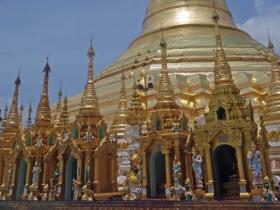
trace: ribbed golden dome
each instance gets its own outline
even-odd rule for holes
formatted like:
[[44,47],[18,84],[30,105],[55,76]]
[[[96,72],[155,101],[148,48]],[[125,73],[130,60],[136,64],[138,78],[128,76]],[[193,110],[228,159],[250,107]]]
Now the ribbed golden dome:
[[[213,9],[213,0],[149,0],[141,32],[137,38],[133,40],[126,51],[116,60],[99,74],[96,79],[96,89],[102,113],[107,123],[111,124],[117,112],[116,108],[119,101],[120,78],[122,73],[129,74],[132,70],[137,77],[142,72],[143,68],[153,77],[156,91],[158,87],[161,70],[159,44],[162,38],[162,31],[168,47],[167,52],[167,62],[170,78],[177,101],[189,100],[186,95],[185,89],[198,96],[190,99],[199,102],[205,100],[197,95],[207,92],[204,88],[209,89],[209,82],[213,81],[213,72],[215,57],[213,50],[216,46],[215,39],[215,31],[212,19]],[[215,0],[216,10],[220,17],[219,23],[222,40],[225,52],[235,80],[244,74],[248,75],[252,78],[259,78],[259,74],[270,71],[271,65],[267,58],[268,49],[251,38],[249,34],[237,28],[232,17],[225,0]],[[239,88],[244,89],[247,95],[254,95],[256,91],[251,92],[250,81],[241,82]],[[128,101],[132,93],[133,78],[128,78],[126,82],[127,95]],[[155,106],[156,98],[156,92],[151,92],[148,103],[149,107]],[[262,88],[267,82],[267,78],[264,78],[257,81]],[[203,89],[199,89],[198,83],[202,85]],[[204,106],[201,102],[197,107]],[[78,108],[73,106],[73,112]],[[186,109],[189,105],[184,105]],[[73,101],[78,99],[74,97]]]
[[[213,0],[178,0],[174,1],[166,0],[149,0],[149,4],[147,8],[146,15],[144,19],[142,31],[142,35],[158,30],[162,27],[160,23],[163,23],[163,29],[183,25],[201,24],[202,25],[213,25],[211,18],[210,18],[213,12]],[[221,20],[220,24],[227,27],[236,28],[234,22],[230,13],[224,1],[225,0],[215,0],[215,5],[220,17],[221,15]]]

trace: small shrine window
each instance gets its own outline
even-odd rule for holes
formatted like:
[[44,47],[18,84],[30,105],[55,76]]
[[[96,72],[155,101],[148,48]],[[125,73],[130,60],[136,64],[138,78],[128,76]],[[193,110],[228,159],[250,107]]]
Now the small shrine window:
[[217,120],[222,121],[222,120],[226,120],[226,111],[223,107],[219,107],[219,109],[217,111]]

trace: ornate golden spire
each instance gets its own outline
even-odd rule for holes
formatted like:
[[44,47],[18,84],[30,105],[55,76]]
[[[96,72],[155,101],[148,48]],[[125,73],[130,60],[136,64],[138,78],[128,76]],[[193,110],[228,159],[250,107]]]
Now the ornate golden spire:
[[122,73],[121,80],[121,85],[120,98],[117,115],[114,118],[113,123],[111,129],[111,134],[114,134],[117,133],[119,137],[120,136],[124,135],[124,132],[125,128],[128,124],[128,111],[126,95],[125,80],[126,79],[124,73]]
[[87,80],[86,84],[84,88],[84,92],[81,101],[81,108],[94,108],[98,109],[98,102],[94,85],[94,69],[93,71],[94,66],[94,62],[95,52],[92,46],[92,41],[88,52],[88,56],[89,60],[87,76]]
[[56,108],[55,112],[54,121],[53,119],[54,125],[54,127],[61,127],[62,121],[61,122],[62,106],[62,92],[61,87],[58,94],[58,99]]
[[19,122],[19,126],[22,131],[24,128],[24,107],[22,102],[22,105],[20,107]]
[[279,109],[280,105],[280,70],[277,56],[274,51],[274,46],[269,35],[269,42],[268,47],[270,50],[269,54],[269,58],[271,62],[271,79],[269,87],[269,95],[266,101],[266,104],[264,110],[264,120],[266,124],[269,123],[279,123],[280,121],[280,113]]
[[129,124],[134,125],[138,125],[145,121],[144,111],[139,95],[137,91],[137,84],[135,79],[134,77],[133,91],[134,89],[132,96],[131,102],[129,108],[129,116],[128,120]]
[[47,62],[45,66],[43,71],[44,73],[44,81],[42,93],[40,99],[37,110],[35,119],[35,123],[36,127],[40,128],[44,127],[46,128],[50,128],[51,126],[51,112],[49,103],[48,90],[49,75],[51,71],[51,69],[48,62],[48,58],[47,57]]
[[62,127],[65,128],[68,126],[69,120],[68,105],[68,99],[66,95],[63,102],[63,106],[61,116]]
[[17,79],[15,81],[15,87],[12,102],[9,113],[7,117],[7,119],[5,123],[5,132],[17,132],[19,128],[19,122],[18,107],[18,103],[19,87],[21,83],[20,76],[18,73]]
[[175,100],[174,93],[172,85],[170,81],[168,69],[167,64],[167,44],[162,34],[162,39],[160,43],[161,55],[161,59],[162,67],[160,81],[158,93],[158,97],[157,98],[159,103],[173,102]]
[[167,44],[164,38],[163,33],[162,35],[162,39],[160,43],[161,57],[162,70],[161,71],[160,81],[158,90],[157,103],[153,108],[155,110],[178,109],[180,107],[176,104],[175,99],[174,91],[169,77],[169,73],[167,63]]
[[[81,135],[85,135],[87,127],[89,126],[93,127],[97,127],[102,124],[101,121],[103,121],[102,116],[100,113],[96,91],[94,85],[94,60],[95,54],[94,50],[92,46],[92,42],[91,40],[91,45],[88,51],[88,56],[89,60],[87,74],[87,79],[81,101],[81,103],[78,116],[77,115],[77,120],[80,127],[82,131],[80,133]],[[97,132],[99,128],[95,128],[96,133],[94,134],[95,138],[99,136]]]
[[219,24],[219,20],[220,18],[217,12],[215,7],[215,3],[213,3],[214,5],[214,10],[212,18],[215,26],[216,42],[216,54],[214,72],[214,77],[215,85],[228,83],[233,84],[233,80],[230,66],[229,65],[223,48],[221,35],[220,33]]
[[31,102],[29,105],[28,112],[27,127],[27,128],[31,128],[32,124],[32,107]]

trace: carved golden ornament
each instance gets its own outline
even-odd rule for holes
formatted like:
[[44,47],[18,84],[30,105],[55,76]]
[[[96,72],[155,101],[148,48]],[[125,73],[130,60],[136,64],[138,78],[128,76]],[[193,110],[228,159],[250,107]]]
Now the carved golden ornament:
[[138,153],[134,153],[136,154],[133,154],[132,159],[131,157],[132,165],[136,165],[141,162],[141,158]]
[[269,140],[271,141],[275,141],[280,139],[280,131],[271,131],[273,132],[269,133]]

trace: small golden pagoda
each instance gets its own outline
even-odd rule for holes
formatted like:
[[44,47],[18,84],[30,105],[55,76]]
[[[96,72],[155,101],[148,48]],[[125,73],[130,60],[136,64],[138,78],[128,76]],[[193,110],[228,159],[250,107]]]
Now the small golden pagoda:
[[113,135],[117,134],[118,138],[121,138],[125,136],[125,132],[128,125],[128,117],[129,119],[128,112],[128,107],[127,103],[126,92],[125,81],[126,79],[124,74],[122,74],[121,77],[121,86],[119,103],[118,108],[118,112],[113,121],[110,132]]
[[160,43],[161,57],[161,64],[162,68],[161,73],[159,88],[157,95],[157,104],[149,110],[146,122],[148,127],[148,132],[142,133],[140,131],[140,136],[138,139],[140,146],[138,153],[139,157],[142,157],[141,163],[143,172],[142,196],[148,198],[169,198],[171,195],[171,186],[174,184],[172,170],[172,162],[177,161],[182,165],[182,174],[179,182],[183,185],[185,179],[187,178],[186,173],[187,168],[190,167],[186,161],[187,156],[184,150],[186,141],[189,138],[188,125],[183,126],[185,116],[175,101],[175,96],[172,85],[170,81],[167,63],[167,45],[163,37]]
[[48,89],[48,82],[51,69],[48,61],[44,68],[44,79],[43,88],[35,118],[35,123],[32,125],[32,109],[31,104],[28,110],[27,128],[21,130],[19,125],[22,126],[23,112],[22,108],[19,116],[18,109],[18,97],[20,80],[19,76],[15,83],[15,89],[12,104],[8,115],[5,124],[4,132],[1,136],[0,152],[0,180],[2,184],[0,188],[0,200],[51,200],[79,200],[90,201],[96,199],[108,199],[120,195],[117,192],[117,147],[116,142],[110,141],[106,131],[107,127],[103,120],[99,110],[97,97],[95,92],[93,71],[94,51],[92,45],[88,52],[89,62],[87,80],[84,90],[80,108],[75,122],[70,124],[68,108],[68,99],[66,95],[62,105],[62,90],[59,91],[55,115],[51,119],[51,112],[49,104]]
[[[209,104],[209,111],[206,115],[206,123],[200,128],[198,124],[194,132],[195,153],[201,156],[203,161],[203,167],[205,172],[203,178],[206,185],[205,187],[206,191],[205,197],[211,199],[249,199],[255,192],[256,185],[262,183],[262,180],[265,176],[272,180],[269,159],[269,155],[268,151],[269,147],[266,135],[266,131],[261,120],[258,127],[254,122],[252,106],[241,97],[240,91],[234,83],[231,70],[224,51],[219,26],[219,16],[215,10],[213,16],[213,20],[215,24],[216,42],[214,76],[214,87]],[[251,161],[253,154],[260,159]],[[253,167],[251,162],[255,164]],[[256,177],[259,179],[257,182]]]

